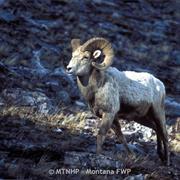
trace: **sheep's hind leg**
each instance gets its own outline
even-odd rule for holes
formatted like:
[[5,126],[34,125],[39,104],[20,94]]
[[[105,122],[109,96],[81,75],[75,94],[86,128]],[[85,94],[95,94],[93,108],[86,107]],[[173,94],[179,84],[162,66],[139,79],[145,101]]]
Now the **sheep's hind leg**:
[[159,130],[157,126],[156,119],[156,118],[153,111],[152,112],[152,107],[149,111],[149,115],[150,119],[149,121],[145,119],[140,119],[139,123],[142,125],[143,125],[152,129],[156,132],[157,142],[157,153],[161,160],[163,160],[163,150],[161,138],[159,134]]
[[132,151],[129,149],[126,139],[121,130],[121,128],[120,124],[118,120],[114,120],[113,125],[112,127],[114,131],[117,136],[120,143],[124,143],[123,144],[126,150],[129,154],[132,154]]
[[155,121],[157,128],[157,137],[158,135],[161,142],[162,145],[163,143],[163,147],[164,153],[160,152],[161,153],[158,153],[160,158],[165,162],[167,166],[168,166],[170,162],[169,157],[168,140],[168,136],[165,123],[165,114],[164,110],[155,108],[153,108],[154,113],[155,117]]
[[112,123],[114,119],[114,114],[110,113],[103,113],[102,120],[99,131],[97,137],[97,154],[100,154],[102,150],[102,146],[106,136],[107,132],[111,127]]
[[157,153],[160,159],[163,161],[164,155],[163,156],[162,142],[158,132],[157,131],[156,129],[157,144]]

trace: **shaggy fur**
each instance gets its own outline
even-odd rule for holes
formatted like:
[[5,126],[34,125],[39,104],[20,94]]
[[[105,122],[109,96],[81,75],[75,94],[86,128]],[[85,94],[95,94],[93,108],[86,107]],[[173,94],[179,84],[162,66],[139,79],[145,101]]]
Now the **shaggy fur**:
[[143,72],[125,71],[122,72],[115,68],[111,67],[101,70],[91,65],[94,61],[93,56],[94,51],[82,51],[83,47],[79,43],[78,47],[76,42],[76,47],[73,48],[74,50],[71,61],[67,67],[69,72],[77,75],[77,80],[78,86],[83,96],[89,105],[94,114],[103,119],[102,120],[97,138],[97,153],[100,153],[102,151],[101,147],[104,141],[107,131],[112,127],[117,135],[119,139],[123,143],[126,148],[128,152],[130,152],[126,140],[121,131],[121,127],[118,121],[119,118],[123,118],[130,121],[133,120],[141,124],[151,128],[155,130],[157,135],[157,151],[160,158],[169,165],[168,142],[167,133],[165,123],[164,98],[165,98],[165,88],[162,82],[151,74]]

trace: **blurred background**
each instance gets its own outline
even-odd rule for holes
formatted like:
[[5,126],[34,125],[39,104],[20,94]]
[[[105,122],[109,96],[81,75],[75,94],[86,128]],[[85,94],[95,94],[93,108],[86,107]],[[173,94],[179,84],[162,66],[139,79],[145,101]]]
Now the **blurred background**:
[[[93,168],[118,168],[113,164],[134,169],[131,174],[132,178],[162,178],[177,179],[180,174],[180,154],[180,38],[180,0],[76,0],[0,0],[0,125],[0,174],[4,179],[23,178],[41,178],[48,179],[61,177],[48,175],[48,169],[60,167]],[[105,146],[105,154],[103,158],[95,155],[95,128],[98,120],[88,109],[77,88],[75,78],[67,75],[65,69],[71,57],[70,41],[74,38],[80,38],[82,43],[90,38],[98,36],[107,38],[113,45],[115,53],[114,66],[121,70],[129,70],[150,72],[164,82],[167,92],[166,105],[167,125],[170,138],[172,164],[169,169],[158,164],[153,164],[157,159],[155,149],[155,137],[153,131],[135,123],[122,121],[123,129],[129,143],[140,156],[124,160],[118,155],[114,157],[114,151],[123,151],[111,131]],[[77,176],[70,175],[71,178],[77,178]],[[122,175],[122,179],[129,177]],[[80,179],[85,177],[79,174]]]

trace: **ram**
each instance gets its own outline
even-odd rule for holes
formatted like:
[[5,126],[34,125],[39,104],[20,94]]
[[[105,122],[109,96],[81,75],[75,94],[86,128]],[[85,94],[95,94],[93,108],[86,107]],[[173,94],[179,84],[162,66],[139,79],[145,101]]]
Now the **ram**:
[[[103,144],[107,131],[112,127],[118,138],[124,145],[127,151],[130,152],[130,151],[125,138],[122,133],[119,121],[120,117],[129,121],[133,120],[143,125],[153,129],[156,133],[157,137],[157,152],[161,160],[168,165],[169,163],[168,138],[165,122],[165,112],[164,108],[165,88],[162,82],[149,73],[144,72],[124,71],[120,71],[114,67],[110,67],[113,61],[114,54],[111,43],[107,40],[101,37],[97,37],[89,40],[81,45],[79,39],[73,39],[71,42],[73,52],[72,53],[72,58],[67,67],[68,73],[74,73],[77,77],[77,83],[81,93],[87,102],[90,108],[95,115],[102,119],[97,137],[97,153],[101,153]],[[101,62],[102,57],[103,61]]]

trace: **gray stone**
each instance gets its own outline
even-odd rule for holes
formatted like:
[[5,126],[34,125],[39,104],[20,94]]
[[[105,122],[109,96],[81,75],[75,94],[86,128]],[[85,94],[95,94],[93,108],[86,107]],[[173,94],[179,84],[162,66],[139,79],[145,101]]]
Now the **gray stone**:
[[[0,14],[0,19],[5,21],[8,22],[14,21],[16,18],[10,11],[2,11],[1,9]],[[3,3],[2,1],[1,3]]]
[[103,155],[99,155],[83,152],[76,152],[72,151],[74,152],[66,152],[65,155],[64,160],[64,164],[75,168],[81,168],[85,167],[92,168],[98,168],[102,169],[106,168],[113,169],[121,168],[123,165],[121,161],[115,160],[109,157]]
[[49,81],[45,83],[48,88],[52,91],[56,92],[60,90],[61,86],[60,86],[58,81],[52,80],[53,81]]
[[60,104],[65,104],[66,105],[70,104],[71,100],[68,93],[66,91],[62,90],[63,91],[57,92],[57,100],[58,100]]
[[5,89],[2,93],[2,97],[3,97],[5,101],[5,105],[10,106],[28,106],[37,109],[39,113],[47,114],[48,113],[52,110],[52,104],[50,100],[45,94],[41,92],[31,91],[26,91],[19,88],[15,89]]
[[2,97],[0,97],[0,106],[3,106],[4,105],[4,101]]
[[172,60],[174,60],[175,65],[180,66],[180,51],[172,51]]
[[7,105],[11,105],[24,106],[34,106],[35,104],[35,100],[31,93],[25,91],[19,88],[17,89],[5,89],[2,93],[2,95],[5,100]]
[[145,179],[143,174],[139,174],[137,175],[129,176],[123,179],[126,180],[144,180]]
[[[141,147],[136,144],[128,144],[129,149],[133,152],[137,153],[141,155],[144,155],[145,153]],[[126,154],[126,150],[123,144],[116,144],[116,149],[117,147],[118,152],[125,152]]]
[[167,115],[171,117],[180,117],[180,103],[178,103],[175,99],[168,97],[165,101],[166,115]]
[[7,0],[0,0],[0,5],[1,5]]
[[86,104],[80,101],[75,101],[75,104],[81,107],[86,107]]

